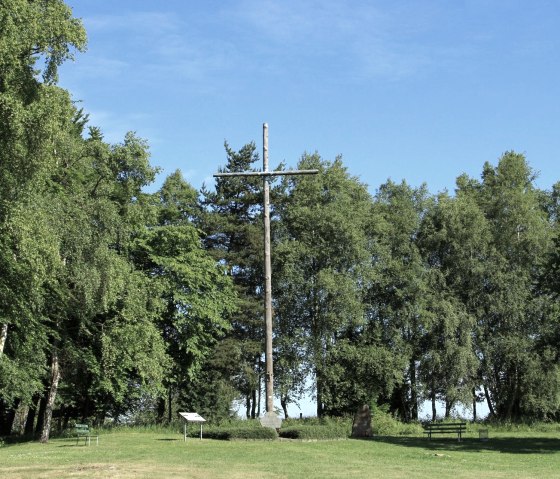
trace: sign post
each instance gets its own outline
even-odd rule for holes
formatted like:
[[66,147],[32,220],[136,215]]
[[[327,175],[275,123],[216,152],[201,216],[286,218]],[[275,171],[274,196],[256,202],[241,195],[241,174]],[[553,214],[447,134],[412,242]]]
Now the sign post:
[[207,422],[204,418],[197,413],[191,412],[179,412],[178,415],[184,419],[184,441],[188,440],[187,439],[187,426],[188,422],[195,422],[200,423],[200,440],[202,440],[202,423]]

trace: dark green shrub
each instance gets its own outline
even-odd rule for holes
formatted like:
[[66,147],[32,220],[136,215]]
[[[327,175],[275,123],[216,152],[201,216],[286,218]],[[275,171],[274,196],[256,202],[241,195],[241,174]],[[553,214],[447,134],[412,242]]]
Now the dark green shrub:
[[423,429],[421,424],[417,422],[404,423],[398,420],[388,411],[388,407],[386,405],[382,406],[374,406],[371,408],[372,418],[372,431],[374,435],[379,436],[423,436]]
[[274,440],[278,438],[278,435],[275,429],[260,427],[259,428],[253,427],[216,427],[203,432],[203,437],[206,438],[222,440]]
[[307,440],[322,440],[345,439],[349,437],[351,432],[351,420],[347,418],[321,418],[323,419],[312,418],[312,419],[285,421],[284,426],[280,431],[279,435],[283,438]]
[[323,426],[305,426],[297,427],[293,426],[285,429],[281,429],[279,434],[282,438],[306,440],[325,440],[344,439],[349,437],[348,431],[342,431],[339,429],[331,428]]

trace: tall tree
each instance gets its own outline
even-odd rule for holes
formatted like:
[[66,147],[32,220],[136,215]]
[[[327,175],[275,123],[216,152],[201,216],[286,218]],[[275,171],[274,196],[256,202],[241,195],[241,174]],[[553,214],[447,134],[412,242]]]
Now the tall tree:
[[378,279],[368,292],[369,315],[377,322],[381,331],[382,341],[407,363],[401,374],[402,379],[389,398],[391,409],[404,420],[418,420],[418,407],[421,395],[421,385],[417,376],[422,353],[422,340],[424,332],[423,322],[429,311],[428,294],[430,290],[428,271],[417,242],[422,217],[428,207],[429,197],[426,187],[412,188],[404,182],[397,184],[390,181],[380,187],[375,199],[378,218],[378,231],[375,237],[378,244],[377,254],[374,263]]
[[[281,204],[280,243],[275,246],[275,311],[278,334],[283,335],[277,345],[277,353],[281,366],[287,358],[294,358],[286,374],[277,371],[281,391],[296,377],[304,378],[303,374],[291,375],[305,367],[314,374],[318,417],[328,412],[336,412],[334,401],[326,393],[328,388],[333,390],[335,377],[329,377],[328,361],[340,337],[363,324],[364,312],[361,289],[368,260],[367,240],[365,231],[371,206],[371,198],[365,186],[349,175],[340,157],[333,162],[324,161],[318,154],[306,155],[299,160],[298,169],[319,169],[319,174],[313,177],[288,177],[284,182],[288,190],[288,197]],[[289,344],[301,344],[300,337],[305,337],[305,364],[297,363],[303,358]],[[302,383],[292,386],[292,393],[296,400]]]
[[217,341],[231,327],[226,317],[234,311],[235,298],[230,277],[225,275],[225,270],[203,249],[198,231],[193,224],[198,208],[197,192],[187,183],[178,171],[166,179],[161,189],[154,196],[157,213],[157,221],[137,237],[134,255],[137,266],[156,282],[164,306],[157,323],[173,363],[173,368],[165,383],[168,393],[168,419],[171,420],[173,392],[183,389],[192,389],[193,383],[207,357],[212,351]]
[[[254,178],[228,177],[216,179],[215,191],[210,191],[204,188],[202,192],[204,211],[200,220],[200,227],[204,233],[203,243],[214,259],[224,264],[228,274],[232,279],[239,300],[237,309],[228,316],[232,328],[227,337],[227,344],[236,343],[235,349],[241,352],[237,372],[233,375],[235,387],[245,400],[247,417],[256,417],[259,412],[258,392],[260,388],[263,365],[262,355],[264,336],[263,332],[262,289],[264,282],[262,263],[263,238],[262,231],[262,180]],[[259,158],[254,143],[249,143],[236,152],[225,143],[227,162],[222,172],[236,172],[249,170]]]
[[458,180],[458,194],[473,197],[489,223],[492,251],[485,264],[483,287],[475,303],[470,303],[469,308],[477,317],[476,342],[477,354],[481,361],[480,367],[482,380],[491,412],[500,419],[515,419],[533,415],[544,416],[557,408],[556,401],[544,401],[544,395],[550,396],[550,381],[557,382],[557,368],[550,361],[547,351],[539,347],[542,323],[552,311],[546,307],[542,296],[536,287],[548,253],[551,247],[552,231],[541,200],[542,195],[534,186],[535,175],[523,155],[508,151],[500,159],[496,168],[485,163],[481,182],[476,182],[463,177]]
[[[54,86],[60,64],[72,56],[72,49],[83,50],[85,46],[85,32],[79,20],[72,18],[70,9],[61,0],[45,1],[11,0],[3,3],[0,13],[0,161],[0,237],[0,261],[4,267],[0,284],[0,367],[9,374],[1,374],[0,397],[0,417],[4,416],[3,411],[13,411],[13,402],[28,400],[45,370],[36,364],[42,360],[41,346],[46,342],[47,330],[40,313],[46,298],[41,285],[57,266],[57,238],[50,231],[47,212],[41,205],[45,182],[58,164],[56,150],[58,136],[73,115],[73,109],[67,94]],[[23,352],[32,350],[33,344],[41,351],[33,357]],[[3,425],[1,433],[10,432],[11,423],[2,421]],[[40,57],[44,60],[44,68],[39,70],[36,63]],[[32,218],[28,211],[36,212]]]
[[[89,138],[83,141],[76,131],[66,127],[60,136],[66,140],[58,145],[64,160],[53,176],[45,193],[46,202],[51,211],[50,226],[57,236],[60,265],[44,287],[50,299],[43,312],[50,325],[50,351],[52,376],[47,384],[46,402],[47,406],[42,435],[42,441],[48,440],[50,418],[60,379],[65,376],[65,371],[83,371],[73,379],[79,379],[83,388],[93,388],[96,383],[118,403],[123,399],[123,381],[127,386],[133,378],[143,387],[157,387],[163,376],[166,362],[161,340],[154,342],[158,332],[153,323],[154,313],[157,309],[147,294],[134,294],[139,290],[148,288],[147,283],[136,278],[126,256],[131,238],[143,224],[141,218],[143,195],[141,189],[153,180],[156,172],[149,164],[147,147],[144,141],[129,133],[121,145],[105,145],[97,129],[92,129]],[[129,362],[122,360],[116,368],[108,368],[110,356],[125,347]],[[131,339],[117,343],[111,339],[120,336]],[[140,338],[151,339],[150,344],[134,340]],[[125,289],[131,282],[136,286],[132,289]]]
[[467,305],[476,303],[479,293],[478,289],[483,282],[482,272],[489,257],[489,247],[490,233],[486,219],[473,200],[463,195],[452,198],[442,192],[424,217],[419,237],[420,248],[430,271],[431,288],[429,312],[433,313],[427,316],[425,354],[421,367],[425,390],[432,403],[432,414],[435,418],[435,399],[441,399],[446,405],[445,415],[449,416],[451,406],[457,402],[469,405],[472,391],[480,385],[477,379],[477,361],[472,340],[475,323],[475,314],[469,311]]

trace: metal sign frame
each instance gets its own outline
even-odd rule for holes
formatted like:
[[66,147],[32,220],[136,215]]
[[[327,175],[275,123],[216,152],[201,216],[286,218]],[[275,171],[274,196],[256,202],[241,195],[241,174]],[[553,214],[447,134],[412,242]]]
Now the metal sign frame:
[[184,441],[188,440],[187,439],[187,423],[192,422],[200,423],[200,440],[202,440],[202,424],[207,421],[196,412],[179,412],[178,414],[184,421]]

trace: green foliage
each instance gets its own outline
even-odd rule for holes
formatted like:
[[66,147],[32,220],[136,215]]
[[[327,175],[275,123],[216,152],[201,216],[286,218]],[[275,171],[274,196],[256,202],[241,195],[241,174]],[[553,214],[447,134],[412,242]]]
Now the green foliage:
[[[212,354],[208,362],[190,383],[188,389],[180,392],[179,401],[182,407],[187,410],[196,411],[209,420],[215,422],[221,422],[232,418],[236,414],[232,410],[232,403],[238,396],[238,392],[232,382],[220,367],[216,367],[213,363],[214,356]],[[236,365],[232,363],[231,368],[235,369]]]
[[[257,178],[226,177],[217,179],[215,192],[202,189],[202,208],[198,224],[203,233],[204,245],[214,260],[224,266],[226,274],[231,280],[238,298],[235,309],[230,310],[224,317],[232,327],[224,338],[225,348],[218,347],[218,351],[226,349],[234,353],[233,357],[221,354],[214,355],[207,367],[217,369],[213,376],[220,375],[227,378],[237,392],[237,396],[245,400],[247,407],[247,417],[257,417],[257,405],[255,400],[263,368],[262,353],[262,343],[264,336],[262,324],[262,285],[264,281],[262,269],[262,180]],[[227,163],[223,171],[231,172],[249,170],[258,159],[255,143],[249,143],[236,152],[225,143]],[[217,363],[222,357],[226,361],[222,364]]]
[[327,440],[346,439],[350,436],[352,421],[348,418],[333,418],[325,417],[321,419],[288,420],[284,422],[279,434],[282,438],[306,440]]
[[0,90],[12,87],[19,75],[25,74],[29,79],[34,72],[33,68],[38,58],[42,57],[45,62],[42,78],[47,82],[56,82],[58,68],[65,60],[73,58],[71,51],[72,47],[81,51],[85,50],[86,35],[80,20],[73,18],[70,7],[60,0],[43,0],[30,2],[26,0],[5,0],[2,5],[0,13],[0,29],[2,33],[0,40],[0,76],[3,80]]
[[278,434],[275,429],[262,427],[258,421],[254,420],[249,420],[245,421],[233,421],[228,424],[223,424],[215,427],[211,426],[203,428],[203,438],[226,440],[275,440],[278,438]]
[[[346,411],[346,405],[335,404],[335,399],[327,390],[335,391],[340,375],[332,374],[328,366],[329,356],[336,356],[337,339],[353,335],[364,323],[363,285],[369,283],[367,227],[372,201],[365,186],[349,175],[340,157],[333,162],[324,161],[318,154],[303,156],[298,165],[298,169],[319,169],[319,175],[287,177],[284,181],[286,196],[280,203],[278,210],[280,218],[275,248],[273,285],[276,303],[275,310],[280,340],[278,344],[278,357],[292,359],[282,370],[276,372],[278,385],[286,400],[301,394],[306,374],[314,374],[319,416],[325,413],[340,414]],[[364,388],[363,377],[354,379],[359,388]],[[293,382],[294,378],[299,378],[299,384]]]
[[380,187],[376,196],[374,213],[377,224],[372,233],[372,239],[376,247],[372,252],[374,260],[372,265],[376,274],[373,281],[368,286],[367,301],[371,332],[385,347],[389,347],[400,360],[401,372],[394,371],[395,376],[401,378],[391,394],[382,397],[381,402],[390,402],[392,411],[397,413],[404,421],[417,420],[421,389],[417,370],[422,354],[422,341],[426,331],[425,324],[427,317],[431,316],[432,294],[427,265],[423,257],[417,241],[423,218],[431,202],[426,187],[413,188],[404,182],[397,184],[390,181]]
[[[200,394],[197,388],[205,386],[201,377],[207,377],[207,372],[202,370],[218,341],[232,328],[227,318],[236,309],[236,297],[231,280],[224,269],[202,246],[199,230],[194,226],[195,216],[199,211],[196,192],[177,171],[166,179],[161,189],[151,197],[151,206],[153,213],[153,223],[137,234],[131,249],[136,266],[146,274],[157,291],[161,306],[157,323],[168,354],[172,361],[172,366],[164,382],[167,390],[167,397],[172,399],[174,391],[189,391],[189,399],[182,394],[179,398],[186,409],[207,412],[212,402],[209,394]],[[221,381],[223,388],[212,382],[213,387],[220,391],[229,387]],[[224,407],[218,407],[221,412],[213,411],[210,416],[222,416]],[[169,413],[172,408],[171,399],[167,407]]]
[[488,428],[490,433],[497,434],[504,434],[513,433],[517,434],[521,433],[530,434],[538,434],[540,433],[558,435],[560,432],[560,424],[557,422],[525,421],[518,421],[514,422],[508,421],[500,421],[489,419],[482,423],[485,428]]
[[[71,9],[61,0],[5,0],[0,10],[0,335],[0,434],[10,434],[16,411],[44,411],[36,425],[47,439],[53,412],[64,420],[161,421],[166,407],[170,417],[179,404],[214,421],[230,420],[232,400],[244,400],[248,417],[259,416],[258,394],[263,382],[262,267],[262,183],[260,178],[220,178],[214,191],[203,189],[201,196],[175,171],[154,195],[143,192],[160,171],[150,164],[148,143],[130,132],[117,144],[106,143],[99,127],[87,126],[88,115],[76,108],[69,93],[55,85],[60,64],[85,48],[86,37],[81,21],[72,17]],[[470,403],[477,388],[482,388],[493,419],[503,421],[557,421],[560,417],[560,183],[547,192],[536,189],[535,174],[523,155],[507,151],[494,166],[486,162],[480,180],[459,176],[455,197],[388,181],[371,197],[365,185],[349,174],[340,157],[329,163],[316,154],[303,154],[298,167],[319,169],[319,175],[287,177],[272,189],[273,277],[275,323],[274,384],[284,410],[307,394],[315,394],[319,415],[346,416],[362,404],[373,404],[376,433],[414,433],[420,401],[444,401],[448,418],[455,404]],[[226,172],[252,169],[258,159],[254,142],[235,151],[226,144]],[[336,435],[337,426],[298,424],[286,428],[286,434],[301,437]],[[395,416],[411,423],[404,427]]]
[[486,245],[479,250],[485,252],[484,262],[480,266],[479,280],[463,290],[464,304],[476,319],[475,340],[476,354],[480,359],[479,378],[485,386],[492,415],[503,420],[534,416],[544,419],[558,414],[559,408],[558,395],[549,388],[557,382],[557,348],[550,349],[547,339],[542,342],[540,332],[547,329],[558,330],[558,316],[555,307],[550,307],[550,297],[534,286],[546,271],[544,266],[551,252],[553,231],[547,218],[547,210],[543,207],[542,194],[536,190],[533,184],[535,176],[523,155],[507,151],[495,167],[485,163],[481,182],[466,182],[464,178],[459,182],[458,195],[467,197],[475,201],[487,223]]
[[404,366],[403,362],[390,351],[382,345],[368,345],[356,338],[352,341],[348,339],[341,339],[328,351],[326,359],[326,370],[324,374],[326,381],[324,392],[325,410],[334,415],[353,414],[361,404],[375,403],[381,395],[390,395],[400,378],[394,371],[401,371]]
[[[61,230],[57,228],[49,192],[51,175],[62,167],[58,153],[63,145],[74,145],[80,133],[73,122],[76,111],[67,92],[55,86],[58,66],[71,55],[71,48],[84,49],[85,34],[80,21],[72,18],[70,9],[61,0],[45,1],[7,0],[0,10],[0,181],[0,264],[3,273],[0,282],[0,323],[2,327],[2,342],[0,356],[2,375],[0,381],[0,434],[10,431],[11,423],[3,419],[13,417],[13,408],[18,404],[27,405],[35,394],[49,386],[46,363],[49,356],[58,357],[58,349],[52,346],[66,343],[66,338],[58,327],[62,318],[60,312],[70,295],[61,284],[66,258],[62,252]],[[46,61],[41,84],[34,68],[39,55]],[[50,392],[54,398],[55,386]]]
[[416,421],[408,422],[403,422],[396,419],[393,414],[390,413],[388,405],[380,406],[375,405],[371,407],[372,421],[372,431],[375,436],[413,436],[422,435],[423,429],[420,423]]

